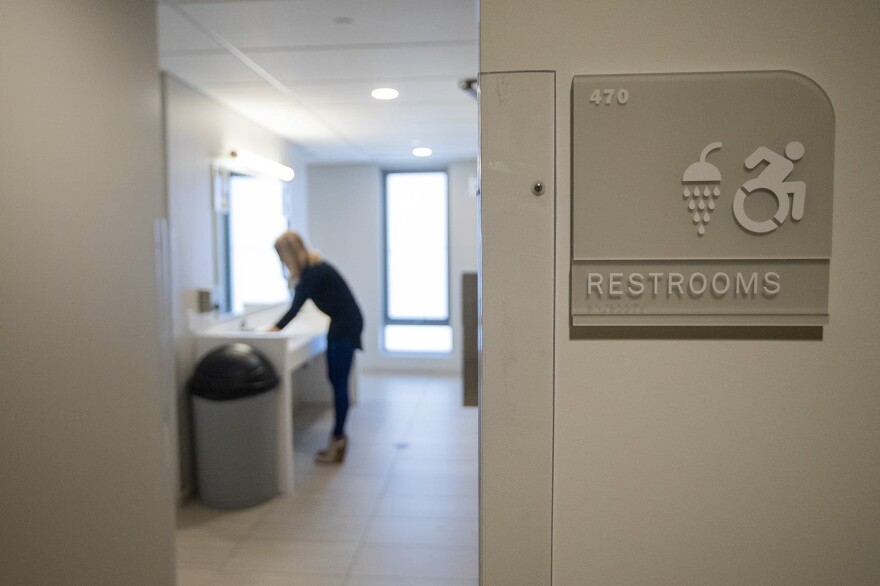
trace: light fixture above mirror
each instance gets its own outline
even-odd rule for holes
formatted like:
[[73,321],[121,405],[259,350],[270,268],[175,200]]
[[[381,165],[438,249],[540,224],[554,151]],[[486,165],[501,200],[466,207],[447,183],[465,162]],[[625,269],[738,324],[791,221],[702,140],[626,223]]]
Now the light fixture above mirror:
[[234,168],[239,167],[254,174],[265,175],[283,181],[290,182],[294,177],[296,172],[292,168],[261,156],[241,149],[234,149],[230,151],[230,167]]

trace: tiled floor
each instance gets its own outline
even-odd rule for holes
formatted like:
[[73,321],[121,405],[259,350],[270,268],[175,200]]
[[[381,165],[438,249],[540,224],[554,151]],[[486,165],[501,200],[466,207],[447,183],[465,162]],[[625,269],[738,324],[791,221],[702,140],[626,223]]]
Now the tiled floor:
[[477,586],[478,580],[478,416],[476,408],[461,407],[461,380],[455,377],[362,375],[358,403],[350,413],[347,432],[351,441],[345,463],[340,466],[316,466],[312,460],[314,452],[326,443],[332,412],[323,407],[298,407],[295,416],[295,492],[256,507],[234,512],[215,511],[192,500],[179,510],[177,536],[178,578],[180,586]]

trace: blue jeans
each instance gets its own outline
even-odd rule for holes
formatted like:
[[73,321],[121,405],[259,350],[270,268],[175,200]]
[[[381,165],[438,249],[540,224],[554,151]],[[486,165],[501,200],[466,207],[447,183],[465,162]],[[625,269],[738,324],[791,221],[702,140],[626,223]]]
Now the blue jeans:
[[328,370],[328,377],[333,388],[335,416],[334,420],[333,437],[338,438],[344,436],[344,428],[349,406],[349,394],[348,383],[355,349],[352,341],[348,339],[328,341],[326,354]]

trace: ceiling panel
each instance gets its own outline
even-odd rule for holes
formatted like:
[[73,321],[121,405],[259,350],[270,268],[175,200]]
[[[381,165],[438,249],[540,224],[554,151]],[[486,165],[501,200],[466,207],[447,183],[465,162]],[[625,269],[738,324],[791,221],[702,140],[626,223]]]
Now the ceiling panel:
[[226,100],[233,100],[264,101],[268,102],[277,101],[288,101],[284,94],[278,89],[265,82],[248,82],[246,83],[221,83],[215,84],[207,83],[201,84],[200,88],[215,96],[219,96]]
[[477,112],[467,104],[453,104],[449,103],[422,105],[403,107],[395,103],[385,104],[380,103],[372,107],[355,110],[341,106],[320,105],[315,108],[321,118],[337,121],[340,126],[356,132],[363,128],[394,128],[433,127],[435,119],[442,119],[445,124],[472,123],[475,130],[477,123]]
[[[443,149],[439,146],[450,136],[468,135],[471,139],[469,152],[473,152],[476,144],[477,112],[475,102],[467,96],[455,96],[459,99],[426,103],[421,101],[409,103],[404,101],[380,102],[370,99],[355,110],[343,102],[324,102],[320,100],[296,101],[283,95],[273,88],[253,86],[246,88],[215,88],[207,90],[210,94],[236,111],[300,144],[307,144],[342,139],[348,143],[359,144],[369,150],[378,148],[382,153],[391,150],[409,153],[416,139],[428,143],[439,153]],[[442,125],[435,124],[438,119],[443,121]],[[385,142],[386,149],[379,148]]]
[[198,87],[204,84],[212,84],[234,82],[260,82],[262,78],[232,55],[228,54],[184,54],[160,55],[160,65],[162,69]]
[[380,84],[407,77],[438,76],[466,77],[476,75],[477,66],[477,48],[475,44],[450,46],[357,48],[343,47],[329,49],[305,51],[251,51],[246,55],[282,82],[295,82],[333,80],[370,81]]
[[[160,67],[248,118],[301,146],[315,163],[369,162],[400,167],[412,163],[429,166],[448,160],[477,156],[477,101],[457,87],[460,79],[476,77],[479,64],[475,0],[159,0]],[[370,98],[370,90],[382,85],[400,90],[399,99],[385,103]],[[411,148],[419,142],[434,149],[435,156],[427,160],[413,158]]]
[[432,149],[435,157],[448,159],[463,158],[472,155],[476,140],[471,131],[467,129],[457,133],[451,133],[445,137],[415,142],[403,139],[396,143],[390,140],[371,139],[362,144],[367,151],[385,156],[411,157],[413,147],[428,147]]
[[[372,105],[376,103],[369,93],[377,87],[376,83],[363,81],[357,82],[334,80],[309,82],[288,82],[289,93],[295,101],[332,105],[339,104],[354,106]],[[405,81],[391,80],[390,84],[400,91],[400,96],[395,102],[399,104],[449,102],[471,104],[476,112],[476,100],[458,88],[459,77],[448,76],[443,78],[433,78],[422,80],[410,78]],[[268,99],[281,96],[281,91],[265,83],[249,83],[201,84],[203,89],[233,98],[253,99],[258,97]]]
[[283,1],[276,0],[197,3],[181,3],[180,7],[237,47],[250,49],[257,48],[317,46],[363,45],[389,43],[417,43],[459,41],[475,41],[477,37],[476,9],[472,0],[313,0]]
[[[290,84],[291,91],[297,98],[309,103],[361,105],[375,104],[375,100],[370,96],[370,92],[378,86],[374,81],[354,81],[327,80],[323,82],[306,82]],[[400,96],[395,102],[401,104],[450,101],[454,102],[469,103],[476,111],[476,101],[458,88],[460,78],[456,76],[445,76],[447,77],[422,79],[415,78],[399,79],[388,79],[388,83],[400,92]]]
[[183,51],[219,50],[221,46],[187,20],[175,8],[165,5],[158,5],[158,22],[159,44],[164,54]]
[[338,134],[333,129],[312,113],[305,109],[298,107],[289,100],[283,98],[277,99],[255,99],[230,98],[220,93],[209,93],[218,100],[244,116],[297,142],[307,143],[333,139]]

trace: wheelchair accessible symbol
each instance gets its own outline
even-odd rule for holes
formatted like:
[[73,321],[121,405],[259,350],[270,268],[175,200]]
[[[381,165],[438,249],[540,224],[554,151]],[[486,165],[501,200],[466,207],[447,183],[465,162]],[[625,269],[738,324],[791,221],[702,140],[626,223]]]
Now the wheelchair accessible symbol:
[[[736,192],[733,203],[733,211],[735,219],[743,229],[756,234],[765,234],[776,230],[786,219],[791,211],[792,221],[798,221],[803,218],[806,190],[806,184],[801,181],[785,181],[794,169],[794,162],[803,157],[805,149],[801,143],[792,141],[786,146],[784,157],[766,147],[760,147],[745,160],[746,169],[752,170],[762,163],[768,163],[759,176],[746,182]],[[763,221],[756,221],[750,218],[745,209],[745,200],[752,193],[759,190],[768,191],[775,196],[777,203],[776,213],[770,218]]]
[[[786,181],[794,169],[794,163],[803,157],[805,149],[800,142],[793,141],[788,143],[783,156],[764,146],[754,151],[743,163],[748,170],[753,170],[763,163],[767,164],[758,176],[745,182],[735,193],[733,203],[733,214],[736,221],[744,230],[756,234],[765,234],[775,231],[790,215],[793,221],[801,220],[804,212],[806,185],[801,181]],[[704,236],[711,213],[716,207],[715,201],[720,195],[721,173],[716,166],[706,161],[708,154],[722,147],[722,142],[712,142],[703,149],[699,161],[689,166],[685,172],[682,181],[684,186],[683,195],[686,200],[699,236]],[[746,197],[758,191],[770,192],[776,199],[777,208],[773,216],[765,220],[757,221],[751,218],[745,210]]]

